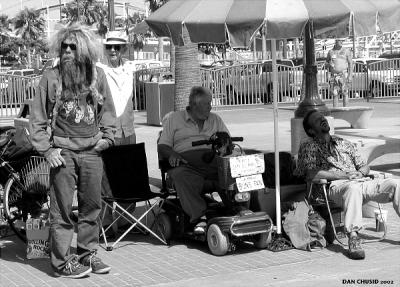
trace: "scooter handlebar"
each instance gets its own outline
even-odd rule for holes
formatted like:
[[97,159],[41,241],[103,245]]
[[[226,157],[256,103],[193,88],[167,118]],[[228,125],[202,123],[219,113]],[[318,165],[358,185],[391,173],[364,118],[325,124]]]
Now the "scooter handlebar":
[[206,145],[210,144],[210,141],[208,140],[198,140],[200,141],[196,141],[192,142],[192,146]]
[[231,137],[232,142],[243,142],[243,137]]

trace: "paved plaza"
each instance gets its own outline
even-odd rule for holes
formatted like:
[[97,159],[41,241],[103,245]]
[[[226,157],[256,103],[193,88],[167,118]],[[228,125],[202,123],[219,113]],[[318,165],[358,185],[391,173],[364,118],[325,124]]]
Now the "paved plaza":
[[[354,261],[347,258],[344,250],[339,244],[334,244],[321,251],[309,252],[294,249],[276,253],[266,250],[256,250],[251,243],[243,243],[235,252],[222,257],[217,257],[210,254],[206,244],[192,241],[173,241],[170,246],[164,246],[150,237],[136,234],[131,234],[122,241],[119,247],[110,252],[99,247],[99,256],[114,269],[107,275],[92,275],[87,278],[77,280],[52,277],[48,260],[26,260],[24,246],[14,235],[1,239],[0,286],[182,286],[283,286],[287,287],[338,286],[400,286],[400,220],[389,203],[384,207],[389,210],[387,238],[380,242],[376,240],[383,234],[375,232],[375,219],[364,218],[365,226],[362,235],[365,240],[375,240],[364,245],[366,252],[366,259],[362,261]],[[233,136],[242,136],[246,139],[242,145],[246,148],[253,148],[265,151],[273,151],[273,122],[272,107],[268,106],[216,110],[226,123]],[[349,138],[395,140],[400,137],[400,101],[395,99],[383,101],[372,100],[368,103],[364,101],[352,102],[351,105],[366,105],[374,108],[369,129],[362,130],[351,129],[346,121],[335,120],[335,134]],[[160,128],[146,125],[146,114],[141,112],[136,114],[137,136],[139,142],[145,142],[151,183],[157,188],[160,183],[160,173],[157,166],[156,139]],[[279,111],[279,128],[280,150],[290,151],[290,120],[294,113],[283,106]],[[371,163],[373,169],[392,173],[395,177],[400,178],[400,154],[396,153],[380,157]]]

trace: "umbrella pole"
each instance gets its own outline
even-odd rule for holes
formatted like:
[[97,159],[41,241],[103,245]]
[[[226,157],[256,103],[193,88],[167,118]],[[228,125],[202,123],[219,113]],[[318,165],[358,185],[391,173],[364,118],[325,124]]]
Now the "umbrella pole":
[[274,130],[275,172],[275,181],[276,203],[276,232],[267,248],[272,251],[275,252],[287,250],[293,248],[291,242],[286,239],[282,237],[281,212],[280,183],[280,169],[279,154],[278,113],[278,74],[276,54],[276,39],[272,39],[271,42],[272,66],[272,72],[273,94],[273,106],[274,126]]
[[276,220],[277,234],[281,234],[281,210],[280,205],[281,207],[280,196],[280,178],[279,155],[279,146],[278,123],[278,81],[277,76],[278,70],[277,72],[276,49],[276,40],[272,38],[271,43],[272,65],[272,71],[273,93],[273,106],[274,128],[274,140],[275,162],[275,179],[276,201]]

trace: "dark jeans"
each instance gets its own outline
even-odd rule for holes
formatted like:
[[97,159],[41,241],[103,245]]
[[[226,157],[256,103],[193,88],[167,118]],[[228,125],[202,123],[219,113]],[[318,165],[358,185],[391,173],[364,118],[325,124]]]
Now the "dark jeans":
[[100,155],[95,150],[79,151],[74,151],[63,149],[61,153],[66,162],[66,166],[52,169],[50,173],[51,188],[50,197],[50,218],[51,222],[50,233],[51,263],[54,270],[58,270],[62,269],[71,257],[70,248],[74,231],[74,223],[71,216],[74,191],[77,185],[78,194],[78,222],[77,251],[78,255],[97,249],[99,230],[99,218],[101,207],[101,181],[103,170],[103,163]]
[[[183,165],[170,169],[168,173],[172,180],[179,197],[183,209],[187,215],[189,215],[191,222],[196,222],[201,216],[205,215],[207,208],[207,204],[203,196],[204,192],[203,188],[206,180],[213,181],[218,185],[218,172],[216,158],[210,163],[205,163],[203,159],[203,155],[210,152],[210,150],[194,150],[181,153],[181,156],[188,161],[188,165]],[[224,195],[219,192],[222,199],[224,199]]]

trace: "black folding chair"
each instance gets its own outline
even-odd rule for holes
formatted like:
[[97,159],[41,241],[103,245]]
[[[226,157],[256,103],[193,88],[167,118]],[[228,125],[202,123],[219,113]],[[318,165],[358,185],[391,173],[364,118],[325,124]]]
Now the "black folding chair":
[[[103,219],[108,208],[111,208],[113,212],[117,213],[118,216],[105,230],[102,226],[102,233],[107,251],[111,251],[133,228],[139,227],[152,235],[165,244],[168,244],[141,221],[151,212],[157,217],[153,209],[158,205],[162,206],[163,197],[162,194],[152,192],[149,185],[147,162],[144,143],[111,147],[103,152],[103,159],[105,166],[105,171],[112,191],[112,195],[103,195],[102,199],[105,206],[102,216]],[[118,219],[122,217],[132,225],[111,245],[108,244],[105,233],[112,225],[117,223]],[[138,202],[144,202],[146,206],[145,212],[138,218],[130,214]],[[120,203],[129,204],[127,208],[122,207]],[[150,199],[158,199],[151,205]]]

